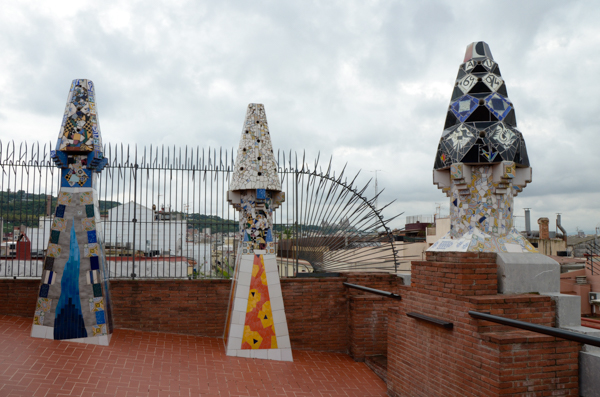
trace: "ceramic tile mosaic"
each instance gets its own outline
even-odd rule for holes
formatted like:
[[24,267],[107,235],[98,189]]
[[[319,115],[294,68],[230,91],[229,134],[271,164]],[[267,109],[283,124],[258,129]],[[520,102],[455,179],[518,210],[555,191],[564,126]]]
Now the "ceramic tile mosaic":
[[[55,149],[52,153],[52,158],[59,167],[71,169],[78,184],[80,179],[86,179],[84,174],[90,175],[88,171],[95,170],[99,172],[106,166],[107,162],[103,155],[100,128],[95,97],[95,88],[92,80],[82,79],[77,79],[72,82],[59,135]],[[70,154],[82,155],[87,159],[86,163],[83,168],[73,165],[77,163]]]
[[282,190],[273,151],[264,106],[261,104],[249,104],[248,107],[235,163],[236,167],[229,190],[255,189],[259,188],[278,191]]
[[513,226],[513,199],[531,180],[531,170],[523,136],[517,129],[513,103],[508,99],[505,83],[486,43],[479,42],[468,45],[464,60],[459,69],[443,132],[439,144],[434,165],[434,183],[450,197],[451,231],[428,250],[435,251],[537,252]]
[[101,171],[107,162],[102,153],[99,124],[96,112],[94,86],[90,80],[73,80],[56,149],[51,155],[55,163],[61,170],[61,186],[51,232],[32,329],[31,336],[60,340],[72,340],[85,343],[108,345],[112,331],[111,303],[101,227],[99,223],[98,202],[95,192],[96,174]]
[[265,268],[263,255],[255,255],[253,264],[248,301],[244,326],[244,332],[242,340],[242,349],[264,349],[277,348],[277,341],[273,319],[270,296],[268,288],[267,275]]
[[[273,212],[286,199],[280,185],[263,106],[259,104],[249,104],[237,158],[236,167],[228,193],[228,200],[240,213],[239,233],[242,237],[238,251],[231,290],[224,336],[227,355],[233,356],[288,361],[293,361],[276,259],[276,244],[273,230]],[[254,142],[260,140],[260,147],[253,147]]]
[[431,246],[427,251],[478,252],[497,252],[520,253],[537,253],[538,251],[514,228],[506,235],[501,237],[495,236],[481,232],[479,229],[470,227],[468,231],[458,238],[453,238],[450,232]]
[[529,167],[529,161],[523,136],[517,129],[514,107],[507,94],[505,82],[501,76],[498,65],[493,59],[488,45],[482,41],[469,45],[464,62],[459,69],[449,107],[443,133],[439,143],[433,169],[448,169],[452,163],[478,164],[493,163],[503,161],[513,161],[520,167]]

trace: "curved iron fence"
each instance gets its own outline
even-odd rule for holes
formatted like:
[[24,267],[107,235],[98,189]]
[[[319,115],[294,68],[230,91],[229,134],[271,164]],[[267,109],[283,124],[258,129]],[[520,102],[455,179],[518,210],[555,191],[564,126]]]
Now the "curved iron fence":
[[[238,240],[238,220],[236,212],[227,203],[227,190],[234,165],[234,149],[209,149],[185,147],[106,145],[104,152],[110,162],[98,178],[97,185],[110,277],[163,278],[228,278],[232,273]],[[305,272],[374,271],[395,272],[400,264],[399,252],[387,223],[393,220],[382,217],[382,208],[375,208],[376,197],[367,198],[365,192],[369,184],[359,189],[355,186],[356,176],[348,181],[344,170],[336,176],[329,163],[324,171],[316,159],[310,168],[304,156],[300,157],[295,153],[279,151],[277,157],[282,187],[286,192],[286,200],[276,212],[274,230],[278,240],[278,260],[281,276],[288,277]],[[0,220],[4,238],[0,253],[0,277],[40,277],[59,185],[60,170],[53,165],[50,158],[51,144],[0,142]],[[17,241],[20,234],[27,236]]]

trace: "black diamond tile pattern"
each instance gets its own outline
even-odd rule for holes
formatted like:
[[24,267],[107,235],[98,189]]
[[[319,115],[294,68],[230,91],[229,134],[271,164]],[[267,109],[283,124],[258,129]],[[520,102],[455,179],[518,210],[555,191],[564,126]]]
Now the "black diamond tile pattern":
[[484,164],[497,163],[503,161],[514,161],[519,167],[529,167],[529,161],[523,135],[517,128],[514,106],[507,94],[506,84],[501,75],[498,65],[493,59],[489,46],[484,42],[478,42],[468,45],[463,63],[460,66],[452,93],[442,136],[439,143],[433,169],[447,169],[453,163]]

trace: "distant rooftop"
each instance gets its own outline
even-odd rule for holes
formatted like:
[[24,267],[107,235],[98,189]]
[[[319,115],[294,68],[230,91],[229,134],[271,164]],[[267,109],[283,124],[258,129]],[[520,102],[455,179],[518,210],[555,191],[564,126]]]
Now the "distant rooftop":
[[[568,236],[567,239],[567,245],[575,245],[586,242],[592,241],[598,236],[594,235],[589,235],[584,237],[574,236]],[[599,239],[600,241],[600,236]]]

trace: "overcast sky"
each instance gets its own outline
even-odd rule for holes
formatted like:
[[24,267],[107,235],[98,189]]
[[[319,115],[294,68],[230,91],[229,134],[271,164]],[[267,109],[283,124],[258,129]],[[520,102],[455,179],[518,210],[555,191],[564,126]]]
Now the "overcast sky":
[[[560,212],[569,235],[578,228],[591,233],[600,225],[600,22],[600,7],[596,1],[353,1],[155,1],[49,2],[4,0],[0,12],[0,140],[55,142],[72,78],[88,78],[95,82],[104,143],[159,144],[237,148],[247,103],[264,103],[275,149],[306,151],[308,159],[333,156],[335,168],[340,170],[346,162],[351,173],[362,169],[362,185],[378,170],[379,187],[386,189],[379,203],[397,200],[385,214],[431,215],[440,203],[447,214],[450,200],[432,184],[432,167],[457,71],[469,42],[486,40],[500,68],[517,115],[518,127],[526,139],[534,180],[515,200],[515,215],[523,216],[523,207],[531,207],[534,229],[540,216],[550,217],[552,231],[556,214]],[[393,226],[403,226],[404,215]],[[517,227],[523,227],[523,218],[517,218]]]

